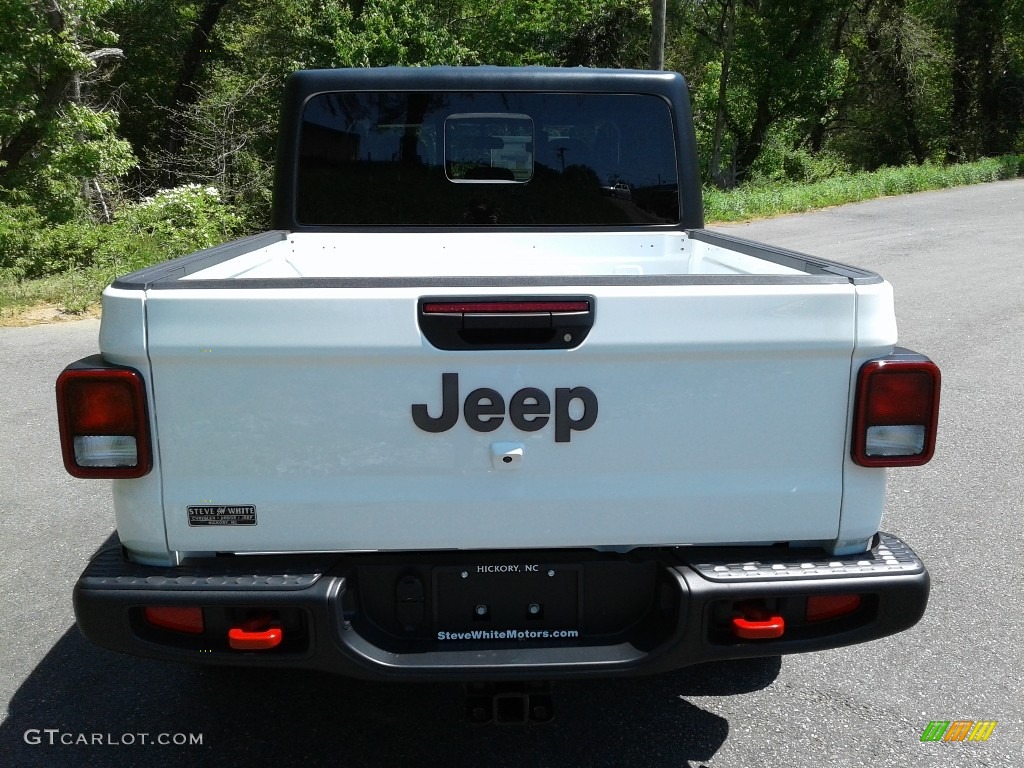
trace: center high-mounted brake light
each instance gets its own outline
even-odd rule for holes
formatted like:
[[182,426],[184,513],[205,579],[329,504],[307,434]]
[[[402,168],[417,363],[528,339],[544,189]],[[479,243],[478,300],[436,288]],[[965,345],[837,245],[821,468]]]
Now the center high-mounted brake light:
[[491,314],[552,313],[590,312],[590,301],[582,300],[573,301],[557,300],[503,300],[501,301],[467,301],[425,302],[422,307],[422,313],[427,314]]
[[886,358],[869,361],[861,367],[858,377],[851,456],[854,462],[864,467],[899,467],[923,465],[931,459],[935,448],[941,376],[938,367],[926,357],[903,350],[898,350]]
[[71,365],[59,375],[56,386],[59,430],[65,467],[71,475],[81,478],[138,478],[148,473],[152,467],[150,440],[144,381],[135,369],[112,366],[95,356]]

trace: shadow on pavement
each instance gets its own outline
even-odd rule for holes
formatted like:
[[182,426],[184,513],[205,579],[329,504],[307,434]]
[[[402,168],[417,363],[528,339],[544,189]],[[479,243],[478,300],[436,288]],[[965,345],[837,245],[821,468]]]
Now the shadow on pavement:
[[[730,733],[727,720],[689,704],[682,696],[738,694],[764,688],[777,677],[781,664],[778,658],[702,666],[654,677],[559,683],[554,686],[556,717],[550,724],[471,726],[465,718],[463,686],[455,684],[381,684],[303,671],[197,668],[133,658],[92,647],[72,625],[18,689],[0,731],[1,763],[13,766],[309,766],[619,766],[696,766],[713,757]],[[199,734],[202,744],[186,743]]]

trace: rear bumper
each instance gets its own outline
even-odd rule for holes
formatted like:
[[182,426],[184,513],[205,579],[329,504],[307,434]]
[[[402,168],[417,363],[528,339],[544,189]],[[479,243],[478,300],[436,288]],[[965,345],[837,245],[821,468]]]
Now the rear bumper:
[[[196,561],[177,568],[146,567],[128,562],[118,546],[99,552],[83,573],[74,592],[75,613],[83,635],[100,646],[135,655],[194,663],[299,667],[374,679],[545,679],[659,672],[708,661],[807,652],[864,642],[908,629],[924,614],[930,581],[922,561],[900,540],[882,533],[874,549],[859,556],[838,558],[810,550],[693,549],[647,550],[618,555],[573,550],[481,553],[402,553],[314,556],[227,557]],[[201,630],[179,631],[152,623],[144,609],[162,607],[201,608]],[[233,648],[228,633],[241,627],[257,630],[275,626],[283,639],[261,651]],[[736,629],[735,616],[773,617],[785,628],[750,639]],[[857,594],[855,607],[836,617],[808,610],[810,599]]]

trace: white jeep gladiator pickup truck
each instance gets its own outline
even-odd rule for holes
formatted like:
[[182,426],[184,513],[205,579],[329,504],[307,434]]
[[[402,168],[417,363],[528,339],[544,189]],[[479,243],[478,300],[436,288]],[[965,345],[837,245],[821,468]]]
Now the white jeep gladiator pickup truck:
[[91,641],[126,653],[200,663],[305,667],[377,679],[528,680],[663,671],[703,661],[804,652],[871,640],[915,625],[927,605],[928,573],[908,545],[880,530],[887,467],[924,464],[934,449],[940,377],[934,362],[897,346],[892,287],[875,273],[705,230],[687,85],[675,73],[571,69],[439,68],[299,71],[285,88],[272,230],[120,277],[104,294],[98,354],[69,365],[56,384],[66,469],[75,477],[112,478],[118,542],[100,551],[80,577],[73,600],[80,629]]

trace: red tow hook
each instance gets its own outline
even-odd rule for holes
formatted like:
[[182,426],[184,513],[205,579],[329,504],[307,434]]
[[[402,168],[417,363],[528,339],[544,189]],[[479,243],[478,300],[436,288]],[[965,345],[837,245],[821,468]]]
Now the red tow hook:
[[273,618],[268,613],[242,622],[240,626],[229,628],[228,639],[230,647],[235,650],[269,650],[278,647],[283,639],[283,630],[278,626],[272,626]]
[[752,603],[741,603],[735,607],[740,614],[732,618],[732,633],[739,638],[749,640],[772,639],[782,637],[785,630],[785,623],[783,617],[772,613],[765,608]]

